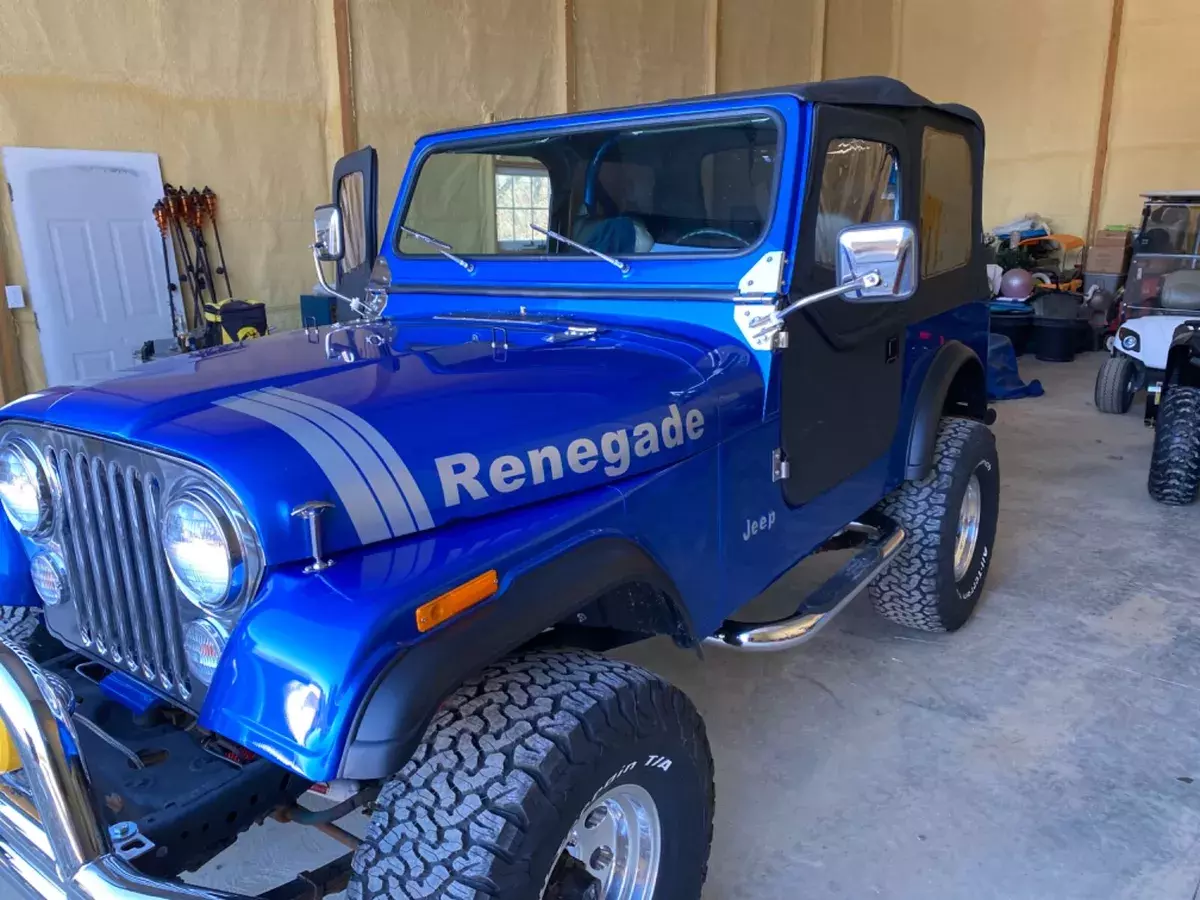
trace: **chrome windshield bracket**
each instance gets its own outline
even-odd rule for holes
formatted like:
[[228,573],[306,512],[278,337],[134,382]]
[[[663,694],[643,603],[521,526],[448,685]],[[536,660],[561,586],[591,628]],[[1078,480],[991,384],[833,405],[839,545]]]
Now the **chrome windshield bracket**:
[[774,297],[779,293],[786,256],[781,250],[772,250],[761,256],[741,278],[738,287],[739,295],[746,296]]

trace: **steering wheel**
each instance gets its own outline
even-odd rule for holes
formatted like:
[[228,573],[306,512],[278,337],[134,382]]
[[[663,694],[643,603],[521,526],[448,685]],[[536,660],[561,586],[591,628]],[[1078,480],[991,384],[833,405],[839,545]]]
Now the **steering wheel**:
[[736,242],[742,247],[748,247],[752,244],[743,237],[721,229],[708,227],[704,227],[690,231],[676,239],[675,243],[682,244],[690,238],[700,236],[717,236],[727,238]]

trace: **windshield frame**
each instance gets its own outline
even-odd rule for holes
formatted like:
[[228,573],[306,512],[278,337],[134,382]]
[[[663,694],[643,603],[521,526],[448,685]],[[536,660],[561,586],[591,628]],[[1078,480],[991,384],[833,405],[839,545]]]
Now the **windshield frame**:
[[[736,293],[739,279],[765,253],[781,249],[790,258],[798,187],[803,184],[808,156],[800,140],[809,129],[808,106],[793,95],[783,93],[734,98],[714,97],[659,106],[574,114],[569,116],[508,122],[422,138],[416,146],[389,221],[382,251],[392,265],[393,290],[496,288],[594,290],[686,290],[696,292]],[[475,273],[467,273],[438,254],[400,252],[401,223],[405,222],[423,165],[436,152],[478,150],[567,133],[609,131],[741,121],[753,117],[769,117],[778,132],[769,210],[760,233],[752,246],[621,255],[630,272],[623,273],[602,259],[583,254],[515,253],[484,254],[463,252],[459,255],[475,264]]]

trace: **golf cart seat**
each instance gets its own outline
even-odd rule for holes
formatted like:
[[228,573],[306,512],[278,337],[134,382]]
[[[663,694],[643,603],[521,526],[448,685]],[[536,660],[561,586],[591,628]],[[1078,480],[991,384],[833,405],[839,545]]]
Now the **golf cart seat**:
[[1200,270],[1179,270],[1168,274],[1163,278],[1162,299],[1163,308],[1187,310],[1200,310]]

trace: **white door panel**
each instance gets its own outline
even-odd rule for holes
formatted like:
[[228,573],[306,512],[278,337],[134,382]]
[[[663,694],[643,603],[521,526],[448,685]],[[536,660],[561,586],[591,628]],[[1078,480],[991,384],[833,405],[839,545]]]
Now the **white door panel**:
[[48,384],[96,381],[132,364],[134,353],[147,339],[169,337],[172,333],[160,236],[150,211],[163,192],[156,154],[16,148],[4,148],[4,171],[12,188],[15,217],[38,324]]

